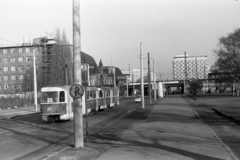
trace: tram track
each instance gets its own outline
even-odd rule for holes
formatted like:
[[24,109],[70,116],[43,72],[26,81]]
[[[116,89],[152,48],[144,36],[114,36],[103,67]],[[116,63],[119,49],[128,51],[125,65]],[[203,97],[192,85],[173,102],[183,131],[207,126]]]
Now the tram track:
[[[30,115],[29,117],[23,116],[25,117],[19,117],[15,119],[11,119],[12,123],[16,122],[17,123],[22,123],[25,127],[29,126],[30,128],[34,127],[35,131],[32,133],[26,133],[27,138],[33,134],[36,137],[32,137],[37,141],[41,141],[42,138],[48,138],[45,136],[50,134],[48,133],[56,134],[56,131],[64,133],[59,138],[54,141],[50,142],[50,140],[48,145],[40,147],[40,148],[30,152],[24,152],[26,153],[23,157],[15,158],[20,160],[22,159],[26,160],[37,159],[45,159],[66,148],[72,147],[74,144],[73,137],[74,133],[73,128],[73,124],[71,121],[67,122],[52,123],[48,124],[41,121],[40,117],[35,119],[33,122],[31,119],[35,115]],[[126,100],[121,102],[119,106],[88,116],[89,126],[88,130],[91,138],[96,134],[101,134],[100,130],[101,131],[116,123],[128,115],[134,112],[140,105],[131,100]],[[84,115],[83,119],[84,131],[86,130],[85,121],[86,119]],[[37,131],[37,130],[42,131],[41,135],[35,135]],[[84,136],[86,139],[86,132],[84,132]]]

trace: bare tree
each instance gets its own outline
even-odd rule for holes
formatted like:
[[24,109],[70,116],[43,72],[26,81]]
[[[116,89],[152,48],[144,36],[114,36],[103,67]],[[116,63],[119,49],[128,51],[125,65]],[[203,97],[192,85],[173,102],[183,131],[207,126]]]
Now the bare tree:
[[71,77],[72,77],[70,73],[72,72],[72,58],[71,46],[67,40],[65,31],[61,32],[63,33],[61,35],[60,29],[57,29],[54,34],[54,38],[57,43],[54,47],[52,63],[51,64],[51,76],[49,84],[54,85],[65,85],[66,83],[66,73],[65,68],[67,64],[68,70],[68,74],[67,76],[69,84],[70,84],[72,80]]

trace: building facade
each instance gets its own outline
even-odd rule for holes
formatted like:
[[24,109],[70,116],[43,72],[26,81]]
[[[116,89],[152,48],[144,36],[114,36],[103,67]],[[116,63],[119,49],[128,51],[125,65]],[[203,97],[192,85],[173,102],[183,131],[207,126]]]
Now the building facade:
[[[21,46],[1,47],[0,48],[0,93],[3,94],[21,92],[21,91],[23,87],[24,80],[24,76],[30,74],[32,70],[33,60],[33,52],[35,48],[33,46],[29,45],[23,45]],[[36,54],[37,60],[39,56],[38,52],[37,51]]]
[[209,71],[209,69],[207,61],[207,56],[190,56],[186,55],[186,57],[183,55],[178,55],[174,57],[173,64],[173,76],[174,80],[181,80],[200,79],[206,79]]

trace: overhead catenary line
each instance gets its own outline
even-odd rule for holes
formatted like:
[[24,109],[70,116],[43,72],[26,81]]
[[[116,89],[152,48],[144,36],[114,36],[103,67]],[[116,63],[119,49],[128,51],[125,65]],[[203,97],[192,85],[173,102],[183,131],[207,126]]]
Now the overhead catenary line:
[[0,6],[0,8],[7,7],[5,6],[13,5],[17,3],[19,3],[27,0],[21,0],[19,1],[18,1],[10,3],[3,5]]
[[1,38],[0,39],[14,44],[18,44],[19,46],[19,43],[14,42]]

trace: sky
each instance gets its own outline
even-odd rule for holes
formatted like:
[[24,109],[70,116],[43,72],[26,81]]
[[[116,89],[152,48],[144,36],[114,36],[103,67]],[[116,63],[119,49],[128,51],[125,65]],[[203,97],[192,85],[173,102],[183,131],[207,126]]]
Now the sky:
[[[240,1],[232,0],[80,0],[81,50],[94,58],[97,64],[102,60],[104,66],[115,66],[124,70],[140,68],[140,44],[142,41],[143,53],[143,57],[147,58],[147,54],[150,53],[150,58],[153,58],[155,62],[155,71],[158,77],[160,73],[164,73],[164,76],[168,79],[172,79],[172,62],[175,55],[183,55],[185,51],[190,56],[195,56],[208,55],[208,66],[214,65],[215,59],[214,49],[218,49],[219,38],[228,34],[240,27]],[[57,28],[66,32],[68,39],[71,45],[73,40],[72,23],[72,0],[0,0],[0,46],[19,45],[17,44],[32,42],[33,38],[46,36],[51,39],[53,31]],[[144,60],[143,67],[147,69],[147,59]]]

